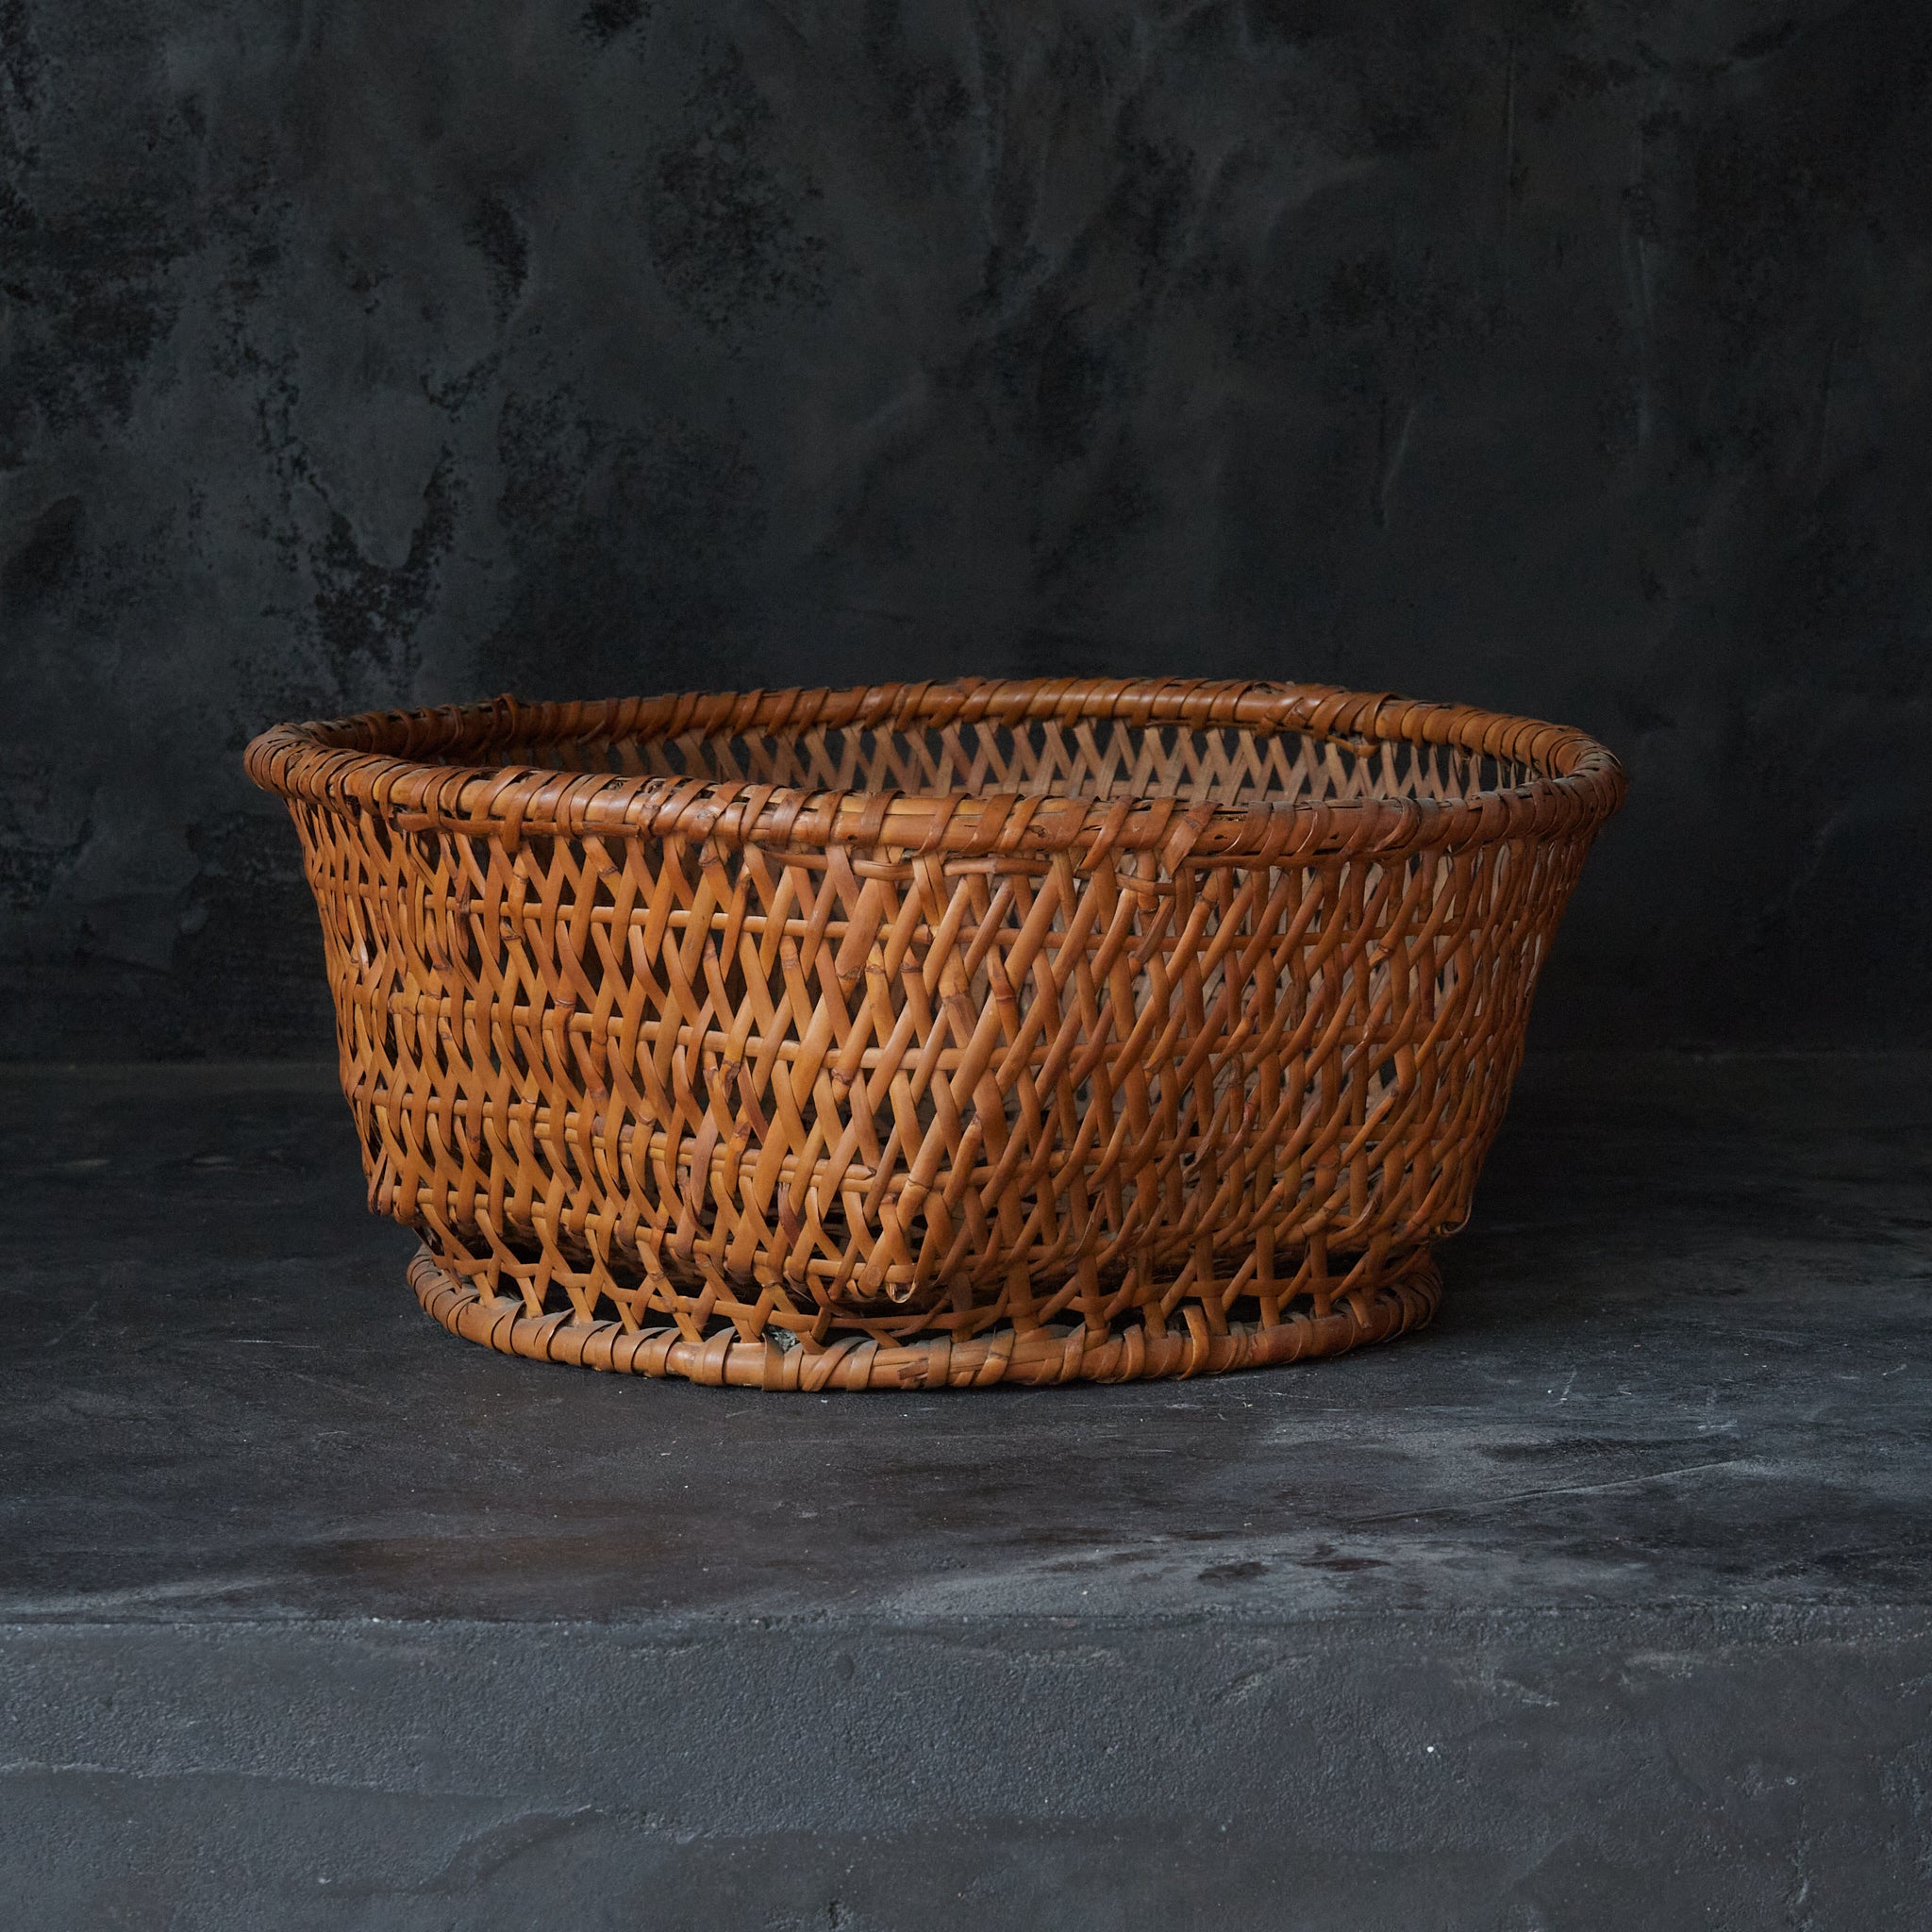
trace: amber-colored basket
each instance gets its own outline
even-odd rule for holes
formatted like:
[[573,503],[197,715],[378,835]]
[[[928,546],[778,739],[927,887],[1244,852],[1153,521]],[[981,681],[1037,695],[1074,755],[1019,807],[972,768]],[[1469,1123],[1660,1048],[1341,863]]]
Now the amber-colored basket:
[[1535,979],[1592,837],[1624,792],[1617,761],[1578,732],[1457,707],[1281,684],[1041,679],[437,709],[275,728],[249,746],[250,774],[291,803],[324,927],[344,1089],[361,1132],[372,1207],[422,1235],[409,1277],[425,1308],[458,1335],[536,1359],[771,1390],[957,1388],[1192,1374],[1329,1354],[1424,1323],[1441,1291],[1429,1244],[1460,1225],[1514,1076]]

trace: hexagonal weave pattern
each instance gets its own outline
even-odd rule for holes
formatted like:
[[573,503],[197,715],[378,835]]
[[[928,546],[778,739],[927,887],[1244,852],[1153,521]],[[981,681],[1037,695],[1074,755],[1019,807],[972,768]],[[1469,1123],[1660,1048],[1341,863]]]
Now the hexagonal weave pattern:
[[277,727],[248,748],[251,775],[290,801],[322,917],[345,1091],[361,1132],[372,1206],[421,1233],[411,1278],[425,1307],[458,1334],[540,1358],[766,1389],[956,1387],[1194,1374],[1333,1352],[1425,1321],[1440,1291],[1429,1243],[1460,1225],[1514,1074],[1537,973],[1592,838],[1624,791],[1616,760],[1577,732],[1461,708],[1283,684],[1037,680],[693,695],[575,705],[496,704]]

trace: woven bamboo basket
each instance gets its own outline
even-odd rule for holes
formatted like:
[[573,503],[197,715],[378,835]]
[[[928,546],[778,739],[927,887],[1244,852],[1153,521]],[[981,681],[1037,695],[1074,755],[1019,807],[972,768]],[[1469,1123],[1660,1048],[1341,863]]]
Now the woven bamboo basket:
[[345,1092],[360,1132],[373,1208],[419,1232],[410,1280],[425,1310],[459,1336],[536,1359],[771,1390],[956,1388],[1193,1374],[1330,1354],[1425,1323],[1441,1291],[1430,1244],[1461,1225],[1516,1070],[1534,981],[1591,841],[1624,792],[1617,761],[1578,732],[1457,707],[1286,684],[1046,680],[932,684],[396,712],[272,729],[248,747],[248,772],[291,804],[322,918]]

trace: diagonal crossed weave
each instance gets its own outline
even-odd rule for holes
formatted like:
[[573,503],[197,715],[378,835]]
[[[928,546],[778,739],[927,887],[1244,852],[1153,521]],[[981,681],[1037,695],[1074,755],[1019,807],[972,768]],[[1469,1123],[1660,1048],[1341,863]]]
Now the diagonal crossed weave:
[[291,803],[323,923],[345,1091],[360,1128],[373,1206],[422,1234],[411,1279],[425,1307],[454,1332],[527,1357],[767,1389],[971,1386],[1196,1374],[1333,1352],[1425,1322],[1440,1291],[1428,1243],[1459,1226],[1508,1094],[1536,975],[1593,835],[1624,791],[1616,760],[1579,733],[1466,708],[1289,684],[1039,680],[682,696],[579,705],[496,704],[275,728],[249,746],[250,774]]

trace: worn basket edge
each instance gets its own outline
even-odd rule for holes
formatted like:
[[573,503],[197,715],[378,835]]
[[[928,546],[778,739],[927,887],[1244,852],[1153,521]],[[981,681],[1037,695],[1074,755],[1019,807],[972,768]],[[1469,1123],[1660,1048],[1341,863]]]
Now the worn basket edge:
[[[675,836],[809,847],[853,842],[942,851],[1054,851],[1103,841],[1108,849],[1161,849],[1167,858],[1437,849],[1523,835],[1550,836],[1603,821],[1622,804],[1626,778],[1615,755],[1582,732],[1526,717],[1318,685],[1191,680],[966,680],[944,683],[667,694],[658,697],[532,704],[506,696],[482,704],[374,712],[272,726],[247,745],[244,766],[257,785],[284,798],[342,811],[375,808],[410,828],[514,837],[521,831]],[[991,720],[1005,724],[1058,719],[1296,732],[1360,748],[1380,741],[1435,743],[1533,767],[1537,777],[1457,800],[1390,797],[1220,804],[1158,795],[1108,802],[1021,792],[809,791],[736,782],[434,761],[438,753],[640,736],[773,734],[825,728],[894,729]]]

